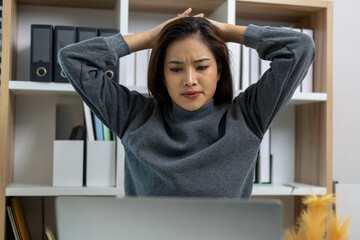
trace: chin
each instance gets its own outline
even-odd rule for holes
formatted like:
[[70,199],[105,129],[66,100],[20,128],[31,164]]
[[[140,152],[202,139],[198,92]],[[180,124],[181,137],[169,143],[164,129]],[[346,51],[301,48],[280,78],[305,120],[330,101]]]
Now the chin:
[[197,105],[193,105],[189,106],[190,105],[186,106],[182,106],[182,108],[188,111],[195,111],[201,108],[203,106]]

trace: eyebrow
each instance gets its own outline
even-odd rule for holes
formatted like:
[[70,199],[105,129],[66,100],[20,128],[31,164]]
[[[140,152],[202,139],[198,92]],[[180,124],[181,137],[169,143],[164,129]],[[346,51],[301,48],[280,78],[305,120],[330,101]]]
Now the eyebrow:
[[[202,59],[194,60],[193,63],[200,63],[201,62],[211,60],[208,58],[200,58]],[[171,61],[170,61],[167,63],[174,64],[182,64],[185,62],[173,60]]]

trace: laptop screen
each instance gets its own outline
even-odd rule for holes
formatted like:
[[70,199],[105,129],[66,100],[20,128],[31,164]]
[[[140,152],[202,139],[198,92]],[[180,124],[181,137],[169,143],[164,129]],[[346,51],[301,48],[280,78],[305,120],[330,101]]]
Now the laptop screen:
[[282,207],[281,202],[276,200],[255,200],[247,201],[243,200],[223,199],[179,198],[131,198],[99,197],[56,197],[55,202],[56,226],[55,233],[57,240],[78,239],[94,240],[105,239],[125,239],[129,240],[160,239],[182,240],[187,239],[205,240],[225,239],[230,240],[235,239],[258,240],[262,239],[271,240],[279,240],[283,237]]

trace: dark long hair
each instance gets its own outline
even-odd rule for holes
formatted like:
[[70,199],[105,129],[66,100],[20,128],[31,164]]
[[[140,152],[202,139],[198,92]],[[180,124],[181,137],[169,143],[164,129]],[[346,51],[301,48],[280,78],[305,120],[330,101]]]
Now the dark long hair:
[[164,26],[155,41],[150,59],[148,71],[148,88],[150,93],[157,101],[159,105],[163,106],[171,102],[171,98],[164,83],[165,82],[164,71],[164,63],[167,49],[170,44],[175,41],[184,39],[194,35],[199,36],[199,39],[208,47],[215,57],[215,58],[220,76],[214,96],[214,103],[230,103],[233,98],[233,91],[231,69],[230,71],[229,54],[228,49],[223,39],[221,31],[214,25],[206,19],[201,17],[187,17],[177,19]]

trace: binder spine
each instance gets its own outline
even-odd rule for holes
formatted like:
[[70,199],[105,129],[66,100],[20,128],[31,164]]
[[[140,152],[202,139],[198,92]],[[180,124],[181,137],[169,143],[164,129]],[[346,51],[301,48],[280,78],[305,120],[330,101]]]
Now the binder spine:
[[52,25],[48,25],[32,24],[31,27],[31,36],[30,59],[30,81],[48,82],[52,81],[53,77],[52,75],[53,61],[53,27]]
[[53,57],[54,65],[54,78],[53,78],[55,82],[68,82],[68,80],[65,74],[62,70],[59,64],[57,56],[60,49],[72,43],[75,43],[75,27],[71,26],[55,26],[54,35],[54,59]]

